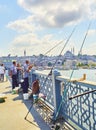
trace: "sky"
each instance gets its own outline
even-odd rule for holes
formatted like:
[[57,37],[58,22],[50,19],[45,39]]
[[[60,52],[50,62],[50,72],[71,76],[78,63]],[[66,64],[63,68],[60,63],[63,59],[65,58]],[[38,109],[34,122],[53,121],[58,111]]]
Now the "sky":
[[[60,43],[57,47],[48,53],[49,56],[58,55],[62,52],[62,56],[67,50],[73,51],[71,50],[74,50],[74,54],[77,55],[82,45],[83,45],[82,50],[82,54],[96,55],[96,0],[86,0],[86,2],[83,0],[9,0],[0,0],[0,17],[1,15],[0,22],[0,56],[8,56],[10,53],[12,57],[13,56],[17,55],[18,56],[23,56],[24,54],[24,50],[26,50],[26,55],[31,56],[33,55],[46,54],[46,52],[55,46],[59,43]],[[74,27],[75,29],[74,33],[72,33]],[[66,40],[68,42],[65,47]],[[62,49],[63,47],[64,47],[63,52]],[[72,36],[70,37],[71,32]]]

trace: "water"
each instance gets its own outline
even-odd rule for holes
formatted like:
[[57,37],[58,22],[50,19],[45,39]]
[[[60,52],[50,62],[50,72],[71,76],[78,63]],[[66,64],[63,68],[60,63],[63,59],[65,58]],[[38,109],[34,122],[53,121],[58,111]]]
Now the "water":
[[[79,78],[83,77],[83,74],[86,74],[86,80],[96,82],[96,70],[94,69],[77,69],[79,70],[74,70],[73,73],[72,77],[75,78]],[[61,71],[60,69],[61,74],[66,76],[70,77],[70,76],[72,72],[72,70],[67,70]]]
[[[73,73],[72,78],[78,78],[78,79],[83,77],[83,74],[86,74],[86,80],[96,82],[96,69],[76,69],[78,70],[74,70]],[[69,77],[71,76],[72,72],[72,70],[58,70],[61,74],[62,75]],[[44,70],[46,73],[47,74],[51,71],[49,70]]]

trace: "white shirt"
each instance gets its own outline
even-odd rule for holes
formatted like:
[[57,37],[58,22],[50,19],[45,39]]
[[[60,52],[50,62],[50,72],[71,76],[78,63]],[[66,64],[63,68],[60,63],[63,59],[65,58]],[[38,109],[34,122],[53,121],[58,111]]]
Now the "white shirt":
[[4,74],[5,73],[5,69],[4,66],[0,66],[0,74]]
[[29,73],[30,72],[26,72],[28,71],[29,64],[24,64],[24,78],[27,78]]
[[10,69],[12,71],[12,75],[16,75],[17,73],[17,67],[13,65],[12,65]]

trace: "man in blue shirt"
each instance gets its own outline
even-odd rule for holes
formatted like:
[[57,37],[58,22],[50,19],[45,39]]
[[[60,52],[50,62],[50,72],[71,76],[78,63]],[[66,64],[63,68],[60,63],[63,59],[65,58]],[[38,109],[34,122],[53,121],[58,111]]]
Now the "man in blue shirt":
[[16,61],[13,61],[13,64],[10,69],[10,75],[12,79],[12,90],[16,87],[18,86],[17,79],[17,72]]

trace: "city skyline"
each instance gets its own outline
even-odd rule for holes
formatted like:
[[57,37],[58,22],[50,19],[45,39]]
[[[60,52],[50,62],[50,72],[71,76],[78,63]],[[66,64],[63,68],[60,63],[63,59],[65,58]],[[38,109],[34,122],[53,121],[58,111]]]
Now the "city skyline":
[[24,54],[24,50],[26,50],[26,54],[30,56],[30,55],[34,55],[45,54],[45,52],[63,40],[63,42],[56,48],[51,52],[47,55],[59,55],[64,45],[64,44],[70,35],[74,27],[76,26],[76,28],[69,41],[68,44],[64,50],[63,54],[64,53],[74,47],[75,49],[75,54],[77,54],[80,49],[82,43],[88,27],[90,22],[92,22],[91,23],[82,51],[83,54],[87,54],[94,55],[96,54],[96,7],[96,1],[94,0],[86,0],[86,2],[82,0],[67,0],[61,1],[55,0],[51,1],[39,0],[13,0],[11,1],[7,0],[5,1],[1,0],[0,3],[0,13],[2,20],[1,18],[0,25],[1,30],[0,33],[0,56],[6,56],[10,54],[13,55],[23,56]]

